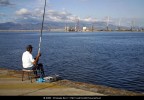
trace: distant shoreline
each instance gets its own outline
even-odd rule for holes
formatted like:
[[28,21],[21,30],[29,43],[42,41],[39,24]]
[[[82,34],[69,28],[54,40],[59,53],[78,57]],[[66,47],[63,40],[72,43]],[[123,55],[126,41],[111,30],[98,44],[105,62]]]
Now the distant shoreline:
[[[0,32],[41,32],[41,30],[0,30]],[[108,30],[110,31],[104,30],[98,30],[96,31],[92,31],[95,32],[144,32],[144,31],[139,31],[133,30],[135,31],[125,30],[120,30],[122,31],[114,30]],[[65,30],[61,29],[54,29],[50,30],[43,30],[43,32],[65,32],[67,33],[71,32],[77,32],[75,31],[69,31],[67,32]],[[91,31],[79,31],[82,32],[93,32]]]
[[[40,32],[40,30],[0,30],[0,32]],[[42,31],[46,31],[48,30],[44,30]]]

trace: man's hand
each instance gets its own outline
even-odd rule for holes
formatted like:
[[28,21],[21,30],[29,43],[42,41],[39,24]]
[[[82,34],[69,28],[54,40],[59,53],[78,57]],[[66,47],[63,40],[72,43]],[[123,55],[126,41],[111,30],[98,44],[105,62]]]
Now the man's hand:
[[40,51],[38,54],[38,57],[42,56],[41,55]]
[[36,57],[34,62],[32,63],[35,65],[38,63],[39,59],[39,58],[41,55],[41,53],[39,51]]

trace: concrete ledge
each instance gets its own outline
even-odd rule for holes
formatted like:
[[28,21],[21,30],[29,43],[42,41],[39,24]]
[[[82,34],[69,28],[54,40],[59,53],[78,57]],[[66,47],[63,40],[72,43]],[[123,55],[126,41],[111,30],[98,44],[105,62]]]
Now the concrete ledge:
[[21,81],[21,77],[22,71],[16,70],[2,69],[1,67],[0,72],[0,95],[3,96],[28,96],[26,95],[33,96],[144,96],[144,94],[140,93],[137,93],[129,91],[117,89],[109,87],[99,85],[87,84],[89,83],[76,82],[68,80],[60,80],[55,82],[47,83],[45,82],[41,83],[37,83],[35,80],[32,84],[29,80]]

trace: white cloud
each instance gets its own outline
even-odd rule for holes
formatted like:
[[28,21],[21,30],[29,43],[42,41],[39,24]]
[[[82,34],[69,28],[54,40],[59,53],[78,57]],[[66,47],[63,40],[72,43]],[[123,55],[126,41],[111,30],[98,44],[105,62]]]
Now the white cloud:
[[[84,18],[80,18],[79,16],[74,15],[71,13],[65,10],[59,11],[53,10],[51,9],[47,10],[46,8],[45,17],[45,22],[48,21],[63,22],[76,22],[77,20],[82,21],[89,22],[93,22],[97,19],[95,19],[91,17]],[[43,9],[37,8],[33,10],[29,10],[25,8],[21,8],[21,9],[15,12],[17,16],[18,21],[19,20],[22,19],[20,20],[27,19],[28,21],[30,20],[41,21],[43,16]]]
[[48,16],[51,20],[58,21],[62,21],[69,20],[69,17],[70,19],[73,15],[71,13],[63,11],[59,12],[59,11],[52,10],[48,10],[46,13],[46,17],[48,18]]
[[90,22],[94,21],[94,19],[90,17],[88,17],[81,20],[84,20],[82,21]]
[[[63,8],[63,10],[59,11],[52,9],[50,9],[50,2],[51,1],[47,0],[47,5],[45,11],[45,21],[50,21],[65,22],[75,22],[79,19],[81,21],[92,21],[93,19],[89,17],[90,18],[81,19],[79,16],[75,15],[68,11],[67,10],[66,8]],[[38,22],[42,21],[43,15],[43,10],[44,0],[36,0],[36,4],[35,5],[37,6],[27,8],[25,8],[29,6],[26,6],[16,11],[15,10],[16,19],[20,20],[19,21],[24,19],[28,19],[24,21],[28,21],[31,20],[40,21]],[[81,0],[84,1],[86,0]]]
[[[56,21],[60,22],[69,21],[73,21],[75,18],[75,16],[70,13],[66,11],[58,11],[50,9],[48,10],[46,10],[45,15],[45,21]],[[28,19],[33,19],[42,20],[43,13],[43,9],[37,8],[33,10],[31,10],[31,11],[25,8],[23,8],[15,12],[15,13],[17,16],[19,20],[24,18],[25,17],[30,18]]]
[[26,15],[30,14],[30,11],[25,8],[23,8],[21,9],[17,11],[16,10],[16,15]]

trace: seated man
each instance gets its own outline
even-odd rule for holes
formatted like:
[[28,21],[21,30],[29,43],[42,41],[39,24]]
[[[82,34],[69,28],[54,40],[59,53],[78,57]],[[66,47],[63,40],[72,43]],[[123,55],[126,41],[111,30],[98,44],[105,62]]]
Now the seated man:
[[26,48],[26,51],[23,53],[22,58],[22,64],[24,69],[33,70],[34,70],[34,74],[38,75],[37,74],[37,71],[35,70],[39,70],[41,73],[42,77],[44,77],[45,76],[43,66],[41,63],[39,65],[38,62],[39,58],[41,55],[40,51],[34,60],[34,57],[33,59],[32,53],[32,49],[33,49],[32,45],[28,45]]

